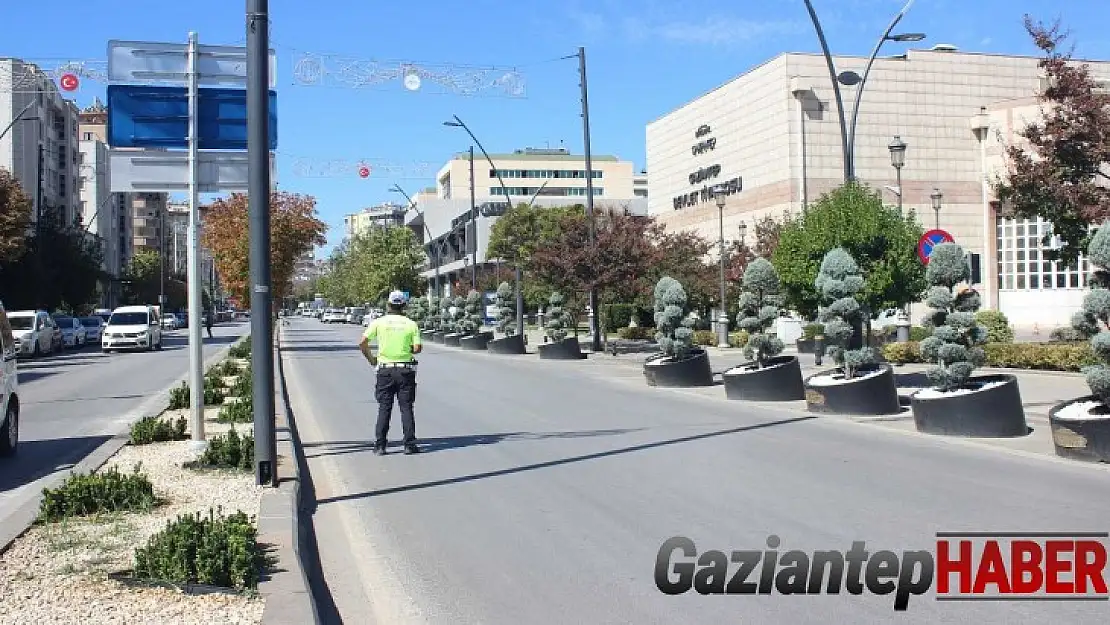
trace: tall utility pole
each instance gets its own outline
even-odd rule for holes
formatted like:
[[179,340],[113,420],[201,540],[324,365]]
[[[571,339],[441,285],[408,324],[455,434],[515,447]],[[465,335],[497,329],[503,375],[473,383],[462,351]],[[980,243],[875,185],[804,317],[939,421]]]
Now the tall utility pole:
[[160,287],[159,298],[160,314],[165,314],[165,261],[166,247],[165,224],[165,206],[160,212],[160,222],[159,226],[160,242],[159,248],[160,266]]
[[[594,206],[593,176],[590,137],[586,60],[584,47],[578,47],[578,53],[581,95],[581,103],[584,140],[584,152],[587,186],[586,209],[589,228],[589,242],[591,246],[596,246],[596,236]],[[589,305],[592,312],[591,321],[592,344],[591,348],[594,353],[602,352],[600,329],[600,311],[598,307],[598,293],[596,288],[591,288],[589,295]]]
[[187,270],[189,333],[189,382],[191,390],[191,418],[192,448],[199,451],[206,446],[203,392],[203,370],[202,304],[201,285],[202,279],[199,248],[199,234],[200,228],[198,179],[199,175],[199,94],[198,49],[197,34],[190,31],[188,42],[188,93],[189,123],[188,142],[190,179],[189,188],[189,217],[187,236]]
[[478,234],[478,217],[475,210],[476,206],[475,194],[476,192],[476,185],[474,165],[474,145],[469,147],[469,164],[470,184],[469,188],[470,196],[470,222],[472,225],[473,239],[472,241],[468,235],[467,240],[468,244],[471,248],[471,282],[472,290],[476,290]]
[[271,227],[270,220],[268,58],[268,39],[269,29],[268,0],[247,0],[247,120],[249,189],[251,316],[252,364],[254,396],[253,410],[257,485],[277,486],[274,389],[273,328],[270,253]]

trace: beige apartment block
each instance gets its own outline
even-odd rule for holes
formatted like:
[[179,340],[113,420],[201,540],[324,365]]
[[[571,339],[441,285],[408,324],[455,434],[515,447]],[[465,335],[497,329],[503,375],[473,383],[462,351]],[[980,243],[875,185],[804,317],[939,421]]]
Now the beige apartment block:
[[384,203],[379,205],[365,208],[359,212],[350,214],[344,216],[344,226],[346,237],[351,238],[367,232],[372,228],[376,227],[399,226],[404,225],[406,206],[389,203]]
[[[527,202],[534,196],[549,198],[565,198],[571,203],[585,202],[587,179],[584,155],[576,155],[563,148],[548,149],[526,148],[507,154],[491,154],[490,158],[497,167],[495,171],[479,149],[474,152],[475,197],[479,199],[503,197],[497,173],[501,176],[514,203]],[[634,198],[634,165],[611,155],[592,155],[594,197],[628,199]],[[457,199],[470,198],[470,153],[455,154],[437,173],[437,195],[442,199]]]
[[[896,206],[901,191],[903,210],[913,210],[927,230],[937,225],[981,260],[984,307],[1003,310],[1017,327],[1044,332],[1066,323],[1081,299],[1085,282],[1085,262],[1073,270],[1031,271],[1028,262],[1040,262],[1040,243],[1027,232],[1045,225],[999,219],[991,182],[1005,171],[1004,146],[1015,142],[1025,120],[1037,118],[1044,79],[1037,58],[934,50],[911,50],[901,56],[876,59],[860,104],[854,144],[856,178],[880,191],[887,205]],[[739,240],[742,223],[750,226],[765,215],[795,214],[844,180],[841,126],[826,64],[822,55],[791,53],[780,55],[646,125],[648,211],[669,229],[694,231],[715,241],[719,237],[718,210],[711,191],[720,184],[729,191],[724,210],[725,240]],[[887,147],[896,136],[907,144],[900,191]],[[837,70],[864,73],[865,57],[835,57]],[[858,87],[840,86],[849,126]],[[1090,61],[1092,76],[1110,81],[1110,62]],[[930,196],[937,189],[942,195],[940,212],[934,212]],[[1019,270],[1018,251],[1028,258]],[[916,305],[915,317],[925,311]]]

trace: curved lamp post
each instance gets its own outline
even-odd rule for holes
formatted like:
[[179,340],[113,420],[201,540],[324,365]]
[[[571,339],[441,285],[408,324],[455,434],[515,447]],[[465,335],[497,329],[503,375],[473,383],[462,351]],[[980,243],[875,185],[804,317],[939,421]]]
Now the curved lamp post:
[[942,206],[942,201],[943,195],[939,188],[934,188],[933,192],[930,195],[935,216],[935,229],[939,229],[939,216]]
[[[452,120],[443,122],[445,126],[462,128],[470,137],[482,152],[498,180],[508,204],[508,209],[513,208],[508,188],[505,184],[496,166],[486,150],[469,128],[457,115],[453,115]],[[517,310],[517,330],[520,335],[524,335],[523,301],[522,280],[521,270],[518,266],[515,271]]]
[[[860,104],[866,81],[875,60],[884,43],[888,41],[905,42],[912,42],[924,40],[926,35],[922,33],[910,33],[891,35],[892,31],[905,15],[916,0],[909,0],[899,13],[894,18],[878,41],[869,58],[862,77],[854,72],[848,71],[838,74],[821,25],[810,0],[804,0],[807,9],[816,31],[828,69],[838,110],[841,133],[845,182],[855,178],[854,159],[854,150],[855,132]],[[858,86],[850,126],[846,121],[840,84],[847,86]]]
[[896,170],[896,179],[899,216],[903,215],[903,193],[901,171],[905,161],[905,155],[907,148],[907,144],[901,140],[900,136],[896,136],[888,146],[892,165]]
[[[417,211],[420,216],[429,240],[428,244],[435,252],[435,260],[436,264],[435,269],[435,294],[438,298],[441,286],[440,283],[440,268],[442,255],[441,251],[435,242],[422,211],[417,206],[417,204],[399,185],[395,184],[387,191],[402,194],[409,202],[410,208]],[[432,295],[429,291],[428,299],[430,303]]]
[[718,187],[715,194],[715,198],[719,214],[719,274],[720,304],[721,308],[718,320],[718,348],[726,348],[730,347],[728,334],[729,326],[728,309],[726,299],[726,286],[725,273],[726,261],[725,257],[726,253],[724,236],[723,217],[723,212],[726,202],[726,194],[724,188]]

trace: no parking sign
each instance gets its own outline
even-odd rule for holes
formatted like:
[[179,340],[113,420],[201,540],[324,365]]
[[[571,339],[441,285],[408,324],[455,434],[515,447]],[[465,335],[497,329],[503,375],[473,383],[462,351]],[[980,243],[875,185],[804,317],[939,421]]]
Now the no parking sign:
[[918,243],[917,250],[918,256],[922,263],[927,264],[932,253],[936,246],[945,243],[954,243],[954,239],[948,232],[938,229],[932,229],[923,234]]

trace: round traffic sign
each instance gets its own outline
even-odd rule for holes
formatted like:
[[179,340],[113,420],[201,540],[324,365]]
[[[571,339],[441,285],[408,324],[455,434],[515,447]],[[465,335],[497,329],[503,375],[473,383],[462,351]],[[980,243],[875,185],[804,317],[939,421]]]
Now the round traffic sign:
[[79,86],[79,79],[74,73],[66,73],[61,76],[59,80],[59,84],[64,91],[71,92],[77,90]]
[[371,170],[369,166],[363,165],[358,168],[358,175],[362,178],[367,178],[370,176]]
[[917,251],[919,258],[922,262],[927,264],[934,248],[941,243],[953,243],[954,239],[947,231],[936,229],[925,232],[920,239],[917,247]]

